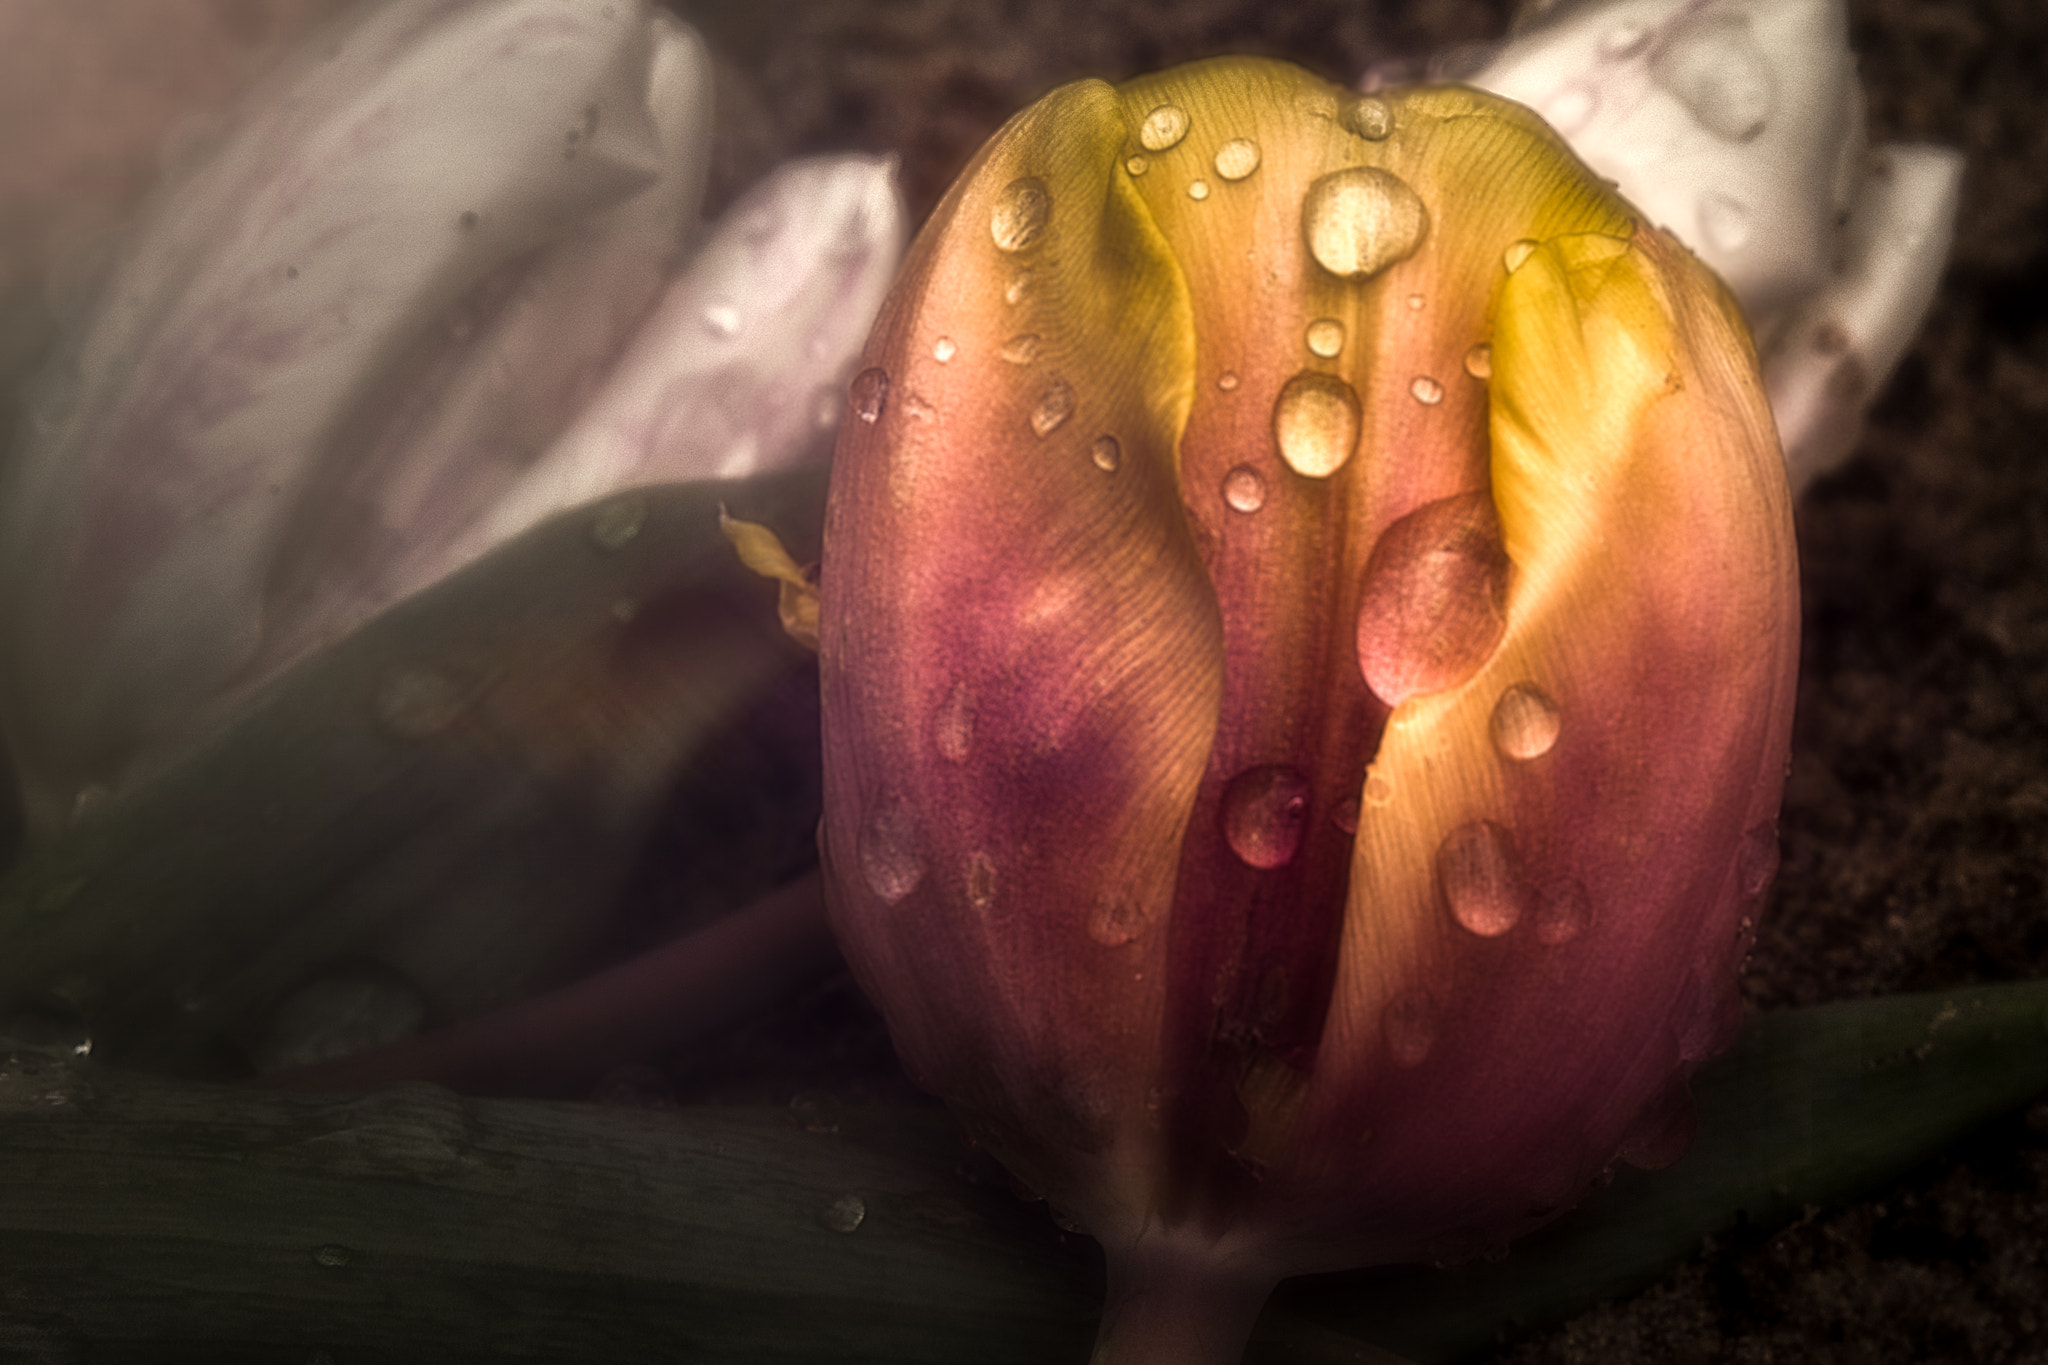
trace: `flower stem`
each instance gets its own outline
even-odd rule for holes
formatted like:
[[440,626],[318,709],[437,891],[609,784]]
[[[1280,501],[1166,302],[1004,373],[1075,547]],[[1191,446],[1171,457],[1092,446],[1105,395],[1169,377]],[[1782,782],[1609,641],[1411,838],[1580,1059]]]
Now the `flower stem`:
[[1201,1249],[1155,1241],[1109,1252],[1108,1293],[1091,1365],[1238,1365],[1255,1323],[1275,1281],[1271,1273],[1219,1259]]

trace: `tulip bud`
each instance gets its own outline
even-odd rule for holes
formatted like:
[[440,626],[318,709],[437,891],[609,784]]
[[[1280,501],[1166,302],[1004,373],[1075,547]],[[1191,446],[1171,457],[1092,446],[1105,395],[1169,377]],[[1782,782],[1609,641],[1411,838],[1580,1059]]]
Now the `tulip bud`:
[[974,1136],[1108,1249],[1112,1285],[1100,1359],[1229,1360],[1273,1278],[1300,1271],[1477,1254],[1568,1207],[1620,1154],[1655,1164],[1684,1143],[1689,1066],[1729,1041],[1749,920],[1771,875],[1796,665],[1796,581],[1788,492],[1752,349],[1733,302],[1684,248],[1640,218],[1522,107],[1462,88],[1352,96],[1284,64],[1232,58],[1129,83],[1069,85],[1011,120],[926,226],[869,341],[836,457],[822,578],[827,863],[836,932],[915,1078],[948,1099]]

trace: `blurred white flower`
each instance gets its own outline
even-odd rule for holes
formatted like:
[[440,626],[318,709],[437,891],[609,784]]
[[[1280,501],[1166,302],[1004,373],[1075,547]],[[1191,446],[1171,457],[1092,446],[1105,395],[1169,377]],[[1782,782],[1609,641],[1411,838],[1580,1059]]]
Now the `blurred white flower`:
[[1544,116],[1593,170],[1612,181],[1652,220],[1677,234],[1728,283],[1752,321],[1795,490],[1843,460],[1854,444],[1865,408],[1904,352],[1931,302],[1950,244],[1962,166],[1961,154],[1933,147],[1866,146],[1862,97],[1848,45],[1844,0],[1583,0],[1543,8],[1467,81],[1528,105]]

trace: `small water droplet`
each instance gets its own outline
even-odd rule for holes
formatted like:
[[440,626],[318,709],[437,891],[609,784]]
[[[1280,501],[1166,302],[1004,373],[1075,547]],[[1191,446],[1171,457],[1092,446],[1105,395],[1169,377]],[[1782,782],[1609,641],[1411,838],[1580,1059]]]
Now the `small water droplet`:
[[1591,902],[1585,886],[1575,878],[1548,889],[1538,897],[1534,918],[1534,930],[1538,942],[1546,946],[1560,946],[1577,939],[1591,922]]
[[1036,360],[1041,347],[1041,337],[1033,332],[1011,336],[1002,346],[999,353],[1001,358],[1010,364],[1027,365]]
[[1267,765],[1246,769],[1231,780],[1222,796],[1221,813],[1225,838],[1238,857],[1250,867],[1273,870],[1290,862],[1298,852],[1308,818],[1310,787],[1307,778],[1298,771],[1283,765]]
[[1497,702],[1491,717],[1491,732],[1494,744],[1501,754],[1512,760],[1526,762],[1548,753],[1557,740],[1560,729],[1559,713],[1555,704],[1543,691],[1525,682],[1506,689]]
[[1088,923],[1090,938],[1104,946],[1121,947],[1133,942],[1144,930],[1148,918],[1142,903],[1132,897],[1104,893],[1097,899]]
[[1751,828],[1745,835],[1738,856],[1738,875],[1743,895],[1757,898],[1766,892],[1777,875],[1781,858],[1777,822],[1770,820]]
[[1538,243],[1530,239],[1519,239],[1508,246],[1504,252],[1503,259],[1506,270],[1511,274],[1520,268],[1537,249]]
[[1019,269],[1006,284],[1004,294],[1005,303],[1011,306],[1017,306],[1031,291],[1034,278],[1033,272],[1027,269]]
[[1351,167],[1325,175],[1314,182],[1304,197],[1302,211],[1303,233],[1314,259],[1329,273],[1345,279],[1364,279],[1412,255],[1426,236],[1429,216],[1420,198],[1407,183],[1391,173],[1374,167]]
[[1435,1035],[1435,1012],[1427,996],[1422,991],[1403,991],[1389,1001],[1382,1011],[1381,1029],[1390,1058],[1396,1067],[1408,1069],[1421,1065],[1432,1051]]
[[1468,680],[1494,651],[1504,630],[1509,565],[1501,544],[1498,520],[1488,494],[1474,493],[1437,500],[1394,522],[1374,546],[1361,590],[1357,635],[1359,662],[1365,681],[1384,702],[1397,707],[1411,697],[1445,690]]
[[705,328],[713,337],[730,338],[739,332],[741,319],[738,309],[730,304],[721,303],[707,306],[703,312],[702,319]]
[[1650,57],[1651,78],[1677,99],[1703,127],[1729,141],[1746,141],[1760,133],[1770,117],[1776,97],[1770,66],[1746,17],[1716,8],[1680,24]]
[[644,527],[648,513],[648,504],[644,494],[634,492],[607,500],[596,508],[589,526],[590,539],[599,549],[609,552],[621,550],[633,542]]
[[903,410],[906,416],[915,421],[928,422],[935,420],[937,415],[936,410],[932,404],[915,391],[907,391],[904,397]]
[[1376,808],[1383,808],[1391,804],[1394,794],[1394,787],[1390,779],[1383,774],[1369,767],[1363,785],[1363,797],[1366,805]]
[[1489,344],[1479,343],[1469,349],[1464,358],[1464,368],[1471,377],[1484,381],[1490,379],[1492,372],[1491,348]]
[[1190,183],[1187,192],[1190,198],[1196,201],[1203,201],[1209,196],[1210,190],[1206,181],[1198,179]]
[[1410,385],[1411,394],[1418,402],[1432,406],[1440,403],[1444,395],[1443,386],[1431,376],[1417,376]]
[[1497,937],[1510,931],[1522,916],[1527,897],[1510,833],[1492,821],[1475,821],[1453,830],[1439,847],[1437,857],[1438,882],[1454,919],[1466,930],[1481,937]]
[[1240,381],[1239,376],[1233,371],[1226,370],[1218,378],[1217,385],[1218,389],[1224,392],[1233,392],[1239,387]]
[[967,900],[970,907],[978,913],[985,913],[994,905],[996,877],[993,863],[984,852],[977,851],[971,855],[968,861],[965,883]]
[[1335,318],[1319,318],[1309,324],[1305,339],[1308,349],[1319,357],[1327,359],[1335,358],[1341,354],[1345,343],[1346,335],[1343,323]]
[[1425,296],[1419,293],[1409,294],[1406,302],[1410,311],[1419,312],[1425,307],[1426,301]]
[[1370,141],[1381,141],[1389,136],[1393,128],[1392,111],[1385,101],[1375,96],[1365,96],[1347,103],[1340,116],[1341,125],[1354,135]]
[[1013,253],[1028,249],[1041,238],[1049,221],[1052,204],[1051,196],[1044,182],[1036,177],[1025,177],[1011,182],[998,196],[991,214],[991,234],[996,246],[1002,251]]
[[1125,161],[1125,168],[1128,174],[1133,177],[1142,176],[1149,167],[1149,161],[1145,156],[1133,154]]
[[378,690],[373,707],[377,723],[388,735],[401,740],[424,740],[445,731],[460,715],[469,701],[463,688],[447,676],[431,669],[401,668],[387,675]]
[[1257,143],[1249,139],[1239,138],[1224,143],[1216,152],[1214,162],[1216,173],[1224,180],[1234,182],[1243,180],[1257,169],[1261,160],[1261,153]]
[[972,697],[964,683],[956,683],[936,716],[935,745],[944,758],[956,763],[965,762],[971,750],[974,727],[974,706]]
[[1646,46],[1651,36],[1651,30],[1645,25],[1634,22],[1624,22],[1607,31],[1599,40],[1598,49],[1602,55],[1612,59],[1620,59],[1634,55]]
[[1332,823],[1345,834],[1356,835],[1361,813],[1361,804],[1357,798],[1344,798],[1338,802],[1332,812]]
[[862,1225],[867,1213],[864,1201],[858,1194],[848,1193],[837,1198],[820,1213],[820,1223],[829,1231],[845,1234],[853,1233]]
[[1121,461],[1121,447],[1116,437],[1105,434],[1100,436],[1092,443],[1091,454],[1093,462],[1098,468],[1107,473],[1114,473],[1119,469]]
[[1290,379],[1281,391],[1274,408],[1274,434],[1282,458],[1298,473],[1310,478],[1325,478],[1336,472],[1352,457],[1359,439],[1362,418],[1359,400],[1351,385],[1339,377],[1316,371],[1302,371]]
[[1753,233],[1750,212],[1741,202],[1725,194],[1710,193],[1702,198],[1699,208],[1700,231],[1707,242],[1716,249],[1725,252],[1737,251],[1747,245]]
[[863,423],[872,425],[878,422],[886,409],[890,383],[887,373],[879,367],[871,367],[857,374],[849,387],[849,395],[855,415]]
[[936,339],[933,349],[934,359],[940,363],[948,363],[957,353],[957,345],[950,337],[941,336]]
[[926,871],[920,838],[910,808],[900,800],[883,799],[873,806],[861,831],[857,850],[863,876],[870,890],[886,904],[895,905],[920,886]]
[[1075,403],[1074,390],[1063,380],[1055,378],[1042,393],[1030,416],[1030,425],[1037,436],[1044,438],[1063,425],[1072,414]]
[[313,1258],[318,1265],[329,1268],[345,1267],[351,1263],[352,1253],[348,1247],[338,1244],[325,1244],[316,1248],[313,1253]]
[[1552,96],[1544,105],[1543,112],[1546,121],[1559,133],[1568,137],[1582,130],[1596,112],[1598,104],[1597,96],[1588,86],[1572,85]]
[[1221,491],[1227,505],[1237,512],[1248,514],[1257,512],[1263,507],[1266,495],[1265,479],[1257,470],[1245,465],[1241,465],[1234,468],[1227,474]]
[[1157,106],[1147,115],[1140,128],[1139,141],[1147,151],[1162,152],[1175,146],[1186,136],[1191,123],[1186,112],[1178,106],[1169,103]]

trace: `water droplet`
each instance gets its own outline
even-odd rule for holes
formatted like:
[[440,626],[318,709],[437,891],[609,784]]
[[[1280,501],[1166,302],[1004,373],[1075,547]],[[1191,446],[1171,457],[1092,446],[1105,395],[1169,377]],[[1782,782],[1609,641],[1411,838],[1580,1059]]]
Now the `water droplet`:
[[1588,87],[1581,85],[1572,85],[1552,96],[1544,105],[1543,112],[1546,121],[1559,133],[1567,137],[1582,130],[1596,112],[1598,103],[1596,94]]
[[1598,49],[1602,55],[1612,59],[1621,59],[1634,55],[1646,46],[1651,36],[1651,30],[1643,24],[1632,22],[1625,22],[1611,29],[1599,40]]
[[935,729],[935,744],[942,756],[955,763],[965,762],[971,750],[975,720],[973,699],[964,683],[956,683],[937,714]]
[[1746,141],[1761,132],[1772,111],[1776,94],[1769,64],[1746,17],[1714,10],[1681,24],[1650,58],[1651,78],[1682,103],[1700,124],[1719,137],[1733,141]]
[[1488,494],[1474,493],[1437,500],[1394,522],[1382,535],[1369,560],[1360,598],[1357,639],[1360,668],[1367,683],[1383,701],[1395,707],[1414,696],[1442,691],[1467,681],[1493,652],[1504,630],[1509,565],[1501,544],[1498,520]]
[[1055,378],[1042,393],[1030,416],[1030,425],[1038,437],[1044,438],[1063,425],[1072,413],[1075,402],[1074,390],[1063,380]]
[[1005,286],[1004,297],[1005,303],[1011,306],[1016,306],[1031,292],[1034,276],[1033,272],[1027,269],[1020,269],[1010,279]]
[[1738,875],[1743,895],[1757,898],[1766,892],[1777,875],[1781,858],[1777,822],[1771,820],[1755,826],[1746,833],[1738,855]]
[[339,1244],[326,1244],[316,1248],[313,1253],[313,1258],[318,1265],[329,1268],[338,1268],[348,1266],[353,1258],[349,1248]]
[[1302,371],[1289,380],[1280,393],[1274,408],[1274,432],[1281,456],[1295,472],[1311,478],[1326,478],[1343,466],[1356,450],[1361,428],[1361,407],[1354,389],[1340,377],[1314,371]]
[[829,1231],[845,1234],[854,1233],[865,1220],[867,1210],[863,1199],[858,1194],[848,1193],[837,1198],[820,1213],[820,1224]]
[[935,420],[937,413],[933,405],[916,392],[909,391],[904,395],[903,410],[906,416],[915,421],[928,422]]
[[984,852],[976,851],[968,860],[966,878],[966,895],[969,906],[978,913],[985,913],[993,906],[995,898],[995,871],[993,863]]
[[1436,853],[1439,884],[1452,915],[1463,928],[1480,937],[1497,937],[1510,931],[1522,916],[1526,894],[1510,833],[1492,821],[1473,821],[1450,832]]
[[858,857],[864,879],[870,890],[886,904],[896,905],[918,887],[926,872],[921,843],[910,808],[900,800],[879,800],[871,809],[859,836]]
[[429,669],[406,668],[393,671],[385,677],[374,700],[374,713],[377,723],[391,737],[403,740],[424,740],[445,731],[460,715],[469,701],[463,688],[446,675]]
[[1411,395],[1419,402],[1431,406],[1439,404],[1444,396],[1443,386],[1436,380],[1428,376],[1417,376],[1410,384]]
[[1218,378],[1217,385],[1218,389],[1224,392],[1233,392],[1239,387],[1240,381],[1239,376],[1233,371],[1226,370]]
[[1379,141],[1389,137],[1393,127],[1392,111],[1385,101],[1371,95],[1349,102],[1340,115],[1341,125],[1352,134],[1370,141]]
[[1350,835],[1356,835],[1361,813],[1361,804],[1357,798],[1344,798],[1338,802],[1332,812],[1332,823],[1343,832]]
[[1243,180],[1254,172],[1260,164],[1261,153],[1257,143],[1249,139],[1239,138],[1224,143],[1217,151],[1214,158],[1214,166],[1217,174],[1224,180],[1234,182]]
[[1117,472],[1121,462],[1121,446],[1116,437],[1106,434],[1098,437],[1092,444],[1091,455],[1093,462],[1098,468],[1107,473]]
[[879,367],[871,367],[857,374],[849,387],[849,395],[856,417],[863,423],[872,425],[878,422],[885,411],[890,384],[887,373]]
[[1308,349],[1319,357],[1328,359],[1337,357],[1342,352],[1346,337],[1343,322],[1333,318],[1319,318],[1309,324],[1305,338]]
[[1425,296],[1419,293],[1415,293],[1408,296],[1406,302],[1410,311],[1419,312],[1425,307],[1426,301]]
[[1265,479],[1257,470],[1245,465],[1234,467],[1226,476],[1222,490],[1225,501],[1235,511],[1246,514],[1255,513],[1263,507],[1266,495]]
[[1004,362],[1019,365],[1027,365],[1036,360],[1041,347],[1041,337],[1033,332],[1013,336],[1004,343],[999,353]]
[[1490,379],[1492,372],[1491,347],[1485,343],[1478,343],[1468,350],[1464,358],[1464,367],[1468,374],[1482,381]]
[[1147,151],[1158,152],[1167,150],[1177,145],[1187,134],[1190,124],[1188,114],[1178,106],[1169,103],[1155,107],[1146,117],[1140,129],[1139,138],[1141,144]]
[[1512,686],[1502,693],[1491,715],[1491,731],[1494,744],[1501,754],[1512,760],[1526,762],[1546,754],[1555,745],[1560,729],[1559,713],[1555,704],[1543,691],[1525,683]]
[[1748,243],[1752,234],[1751,215],[1741,202],[1725,194],[1710,193],[1702,198],[1699,207],[1700,230],[1705,240],[1715,249],[1725,252],[1737,252]]
[[1133,154],[1125,161],[1125,169],[1129,175],[1135,177],[1143,175],[1149,167],[1148,159],[1142,155]]
[[934,359],[940,363],[948,363],[957,353],[957,345],[950,337],[941,336],[934,342],[933,353]]
[[703,312],[702,319],[705,328],[711,335],[721,338],[730,338],[738,333],[741,321],[738,309],[732,305],[720,303],[707,306]]
[[1352,167],[1316,179],[1303,199],[1303,233],[1312,254],[1322,268],[1343,279],[1366,278],[1412,255],[1427,234],[1429,216],[1421,200],[1403,179],[1375,167]]
[[1307,778],[1295,769],[1280,764],[1249,768],[1230,781],[1222,797],[1221,810],[1224,834],[1234,853],[1249,866],[1261,869],[1279,868],[1291,861],[1298,852],[1308,817],[1310,788]]
[[1104,894],[1097,899],[1088,924],[1090,937],[1104,946],[1121,947],[1133,942],[1143,932],[1148,918],[1143,903],[1123,895]]
[[1198,202],[1206,199],[1210,192],[1208,184],[1204,180],[1197,179],[1190,183],[1187,192],[1190,198]]
[[1363,785],[1363,796],[1366,805],[1376,808],[1383,808],[1392,803],[1394,793],[1393,782],[1383,774],[1369,767]]
[[594,512],[589,527],[590,539],[599,549],[610,552],[622,549],[636,539],[647,521],[648,505],[645,496],[637,491],[602,502]]
[[1043,181],[1034,176],[1012,181],[998,196],[991,215],[991,233],[996,246],[1002,251],[1014,253],[1028,249],[1040,239],[1049,221],[1052,203],[1050,194]]
[[1591,902],[1585,886],[1575,878],[1548,889],[1538,897],[1534,918],[1534,930],[1538,942],[1546,946],[1560,946],[1577,939],[1591,922]]
[[1418,991],[1405,991],[1395,996],[1382,1010],[1381,1029],[1391,1059],[1396,1067],[1407,1069],[1421,1065],[1432,1051],[1435,1035],[1435,1012],[1427,996]]
[[1538,243],[1530,239],[1519,239],[1508,246],[1504,252],[1503,259],[1506,270],[1511,274],[1519,269],[1537,249]]

